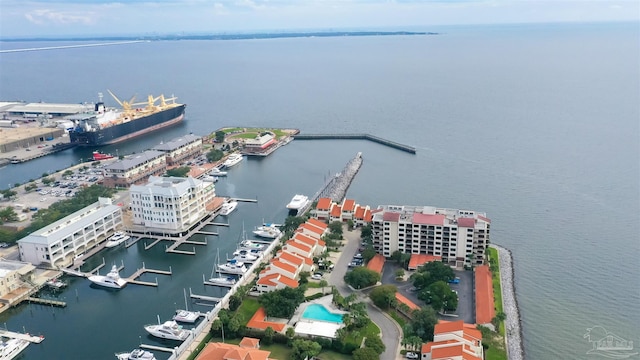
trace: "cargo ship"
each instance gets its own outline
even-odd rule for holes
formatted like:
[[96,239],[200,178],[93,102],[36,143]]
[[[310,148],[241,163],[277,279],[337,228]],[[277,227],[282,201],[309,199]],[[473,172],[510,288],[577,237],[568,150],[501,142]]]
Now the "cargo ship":
[[[102,100],[102,94],[99,94],[99,102],[95,104],[93,111],[71,115],[64,119],[74,121],[75,126],[69,133],[71,143],[80,146],[97,146],[113,144],[128,140],[168,126],[176,124],[183,120],[186,104],[175,103],[176,97],[166,98],[162,95],[155,97],[149,95],[147,102],[133,103],[134,97],[129,101],[121,101],[110,91],[113,98],[121,105],[123,109],[107,108]],[[147,105],[142,108],[134,108],[140,105]]]

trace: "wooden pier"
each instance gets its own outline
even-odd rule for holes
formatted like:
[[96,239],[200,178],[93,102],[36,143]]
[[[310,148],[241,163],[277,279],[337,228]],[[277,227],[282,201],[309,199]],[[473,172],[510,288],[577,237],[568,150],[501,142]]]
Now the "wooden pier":
[[29,298],[25,299],[31,303],[34,303],[43,305],[47,305],[59,307],[65,307],[67,306],[66,302],[55,300],[42,298],[32,297],[27,297]]
[[150,282],[135,280],[146,273],[152,273],[164,275],[172,275],[172,271],[170,266],[169,271],[167,271],[154,269],[150,269],[145,267],[143,262],[143,267],[139,269],[132,275],[123,279],[129,283],[138,285],[151,286],[158,287],[157,278],[155,284],[154,282]]

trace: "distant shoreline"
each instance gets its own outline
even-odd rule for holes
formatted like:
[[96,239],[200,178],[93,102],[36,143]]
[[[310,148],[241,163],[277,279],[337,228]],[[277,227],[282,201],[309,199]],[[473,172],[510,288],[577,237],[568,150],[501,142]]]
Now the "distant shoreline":
[[405,36],[428,35],[439,35],[439,33],[432,32],[392,31],[327,31],[325,32],[320,31],[316,32],[289,32],[267,33],[238,33],[216,34],[186,35],[150,35],[110,36],[96,36],[80,37],[76,36],[56,37],[0,38],[0,41],[9,42],[50,41],[156,41],[179,40],[238,40],[261,39],[291,38],[312,37],[336,37],[353,36],[357,37],[364,36]]

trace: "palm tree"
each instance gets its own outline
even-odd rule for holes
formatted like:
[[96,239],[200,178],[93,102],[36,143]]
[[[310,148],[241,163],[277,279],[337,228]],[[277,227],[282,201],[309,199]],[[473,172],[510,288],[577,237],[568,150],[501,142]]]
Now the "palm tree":
[[322,289],[322,293],[324,296],[324,286],[325,288],[328,284],[328,283],[325,279],[319,281],[319,285]]

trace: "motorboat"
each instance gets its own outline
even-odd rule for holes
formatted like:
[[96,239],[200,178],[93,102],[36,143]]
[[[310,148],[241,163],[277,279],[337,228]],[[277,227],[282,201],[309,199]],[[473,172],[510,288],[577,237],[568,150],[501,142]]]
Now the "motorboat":
[[249,240],[243,240],[239,245],[238,249],[240,250],[244,249],[251,250],[263,251],[266,247],[266,245],[253,242]]
[[0,341],[0,359],[6,359],[8,360],[13,359],[19,355],[30,343],[28,340],[21,339],[15,338]]
[[236,153],[234,153],[230,155],[229,156],[223,163],[226,168],[228,168],[234,166],[241,162],[243,159],[243,158],[242,154]]
[[92,154],[93,160],[96,161],[105,160],[109,159],[114,158],[114,156],[110,154],[105,154],[98,151],[94,151]]
[[210,175],[218,177],[222,177],[227,175],[227,172],[225,171],[220,170],[218,167],[214,167],[210,172]]
[[220,211],[220,215],[224,215],[224,216],[228,215],[235,210],[239,202],[232,200],[228,202],[225,202],[222,206]]
[[227,260],[229,261],[236,260],[234,261],[240,262],[244,262],[251,263],[255,262],[258,258],[258,256],[251,254],[250,251],[242,250],[237,250],[234,254],[234,255],[233,259]]
[[66,287],[67,285],[66,283],[58,279],[54,279],[56,278],[52,279],[51,279],[45,282],[46,283],[44,284],[53,289],[60,289]]
[[176,314],[173,316],[173,320],[180,322],[188,323],[192,323],[196,322],[198,318],[202,315],[200,312],[189,311],[187,302],[186,289],[183,289],[184,294],[185,306],[184,310],[180,309],[176,310]]
[[170,321],[166,321],[161,324],[153,324],[145,325],[144,328],[147,332],[156,337],[167,339],[180,341],[184,341],[189,335],[190,331],[183,329],[181,325],[178,325],[174,319]]
[[208,279],[208,282],[216,285],[232,287],[237,281],[234,277],[230,276],[226,276],[221,275],[214,277]]
[[275,225],[271,224],[266,224],[264,225],[259,227],[255,230],[253,232],[255,235],[260,237],[273,239],[278,238],[281,234],[281,232]]
[[309,204],[309,199],[306,195],[296,194],[292,199],[286,206],[287,209],[294,210],[299,210],[305,207]]
[[131,351],[132,352],[119,353],[115,355],[118,360],[156,360],[154,354],[148,351],[146,351],[142,349],[137,348]]
[[115,247],[123,243],[131,237],[125,233],[121,231],[117,231],[119,232],[116,232],[110,237],[105,245],[105,248],[110,248]]
[[206,175],[201,178],[202,181],[214,183],[218,181],[218,176]]
[[221,273],[236,274],[240,275],[244,274],[247,270],[243,262],[238,261],[234,259],[233,259],[224,264],[222,264],[218,265],[218,271]]
[[110,272],[106,275],[97,275],[89,276],[88,279],[93,283],[100,286],[119,289],[123,288],[127,283],[127,281],[123,279],[119,276],[119,272],[117,266],[113,265]]

